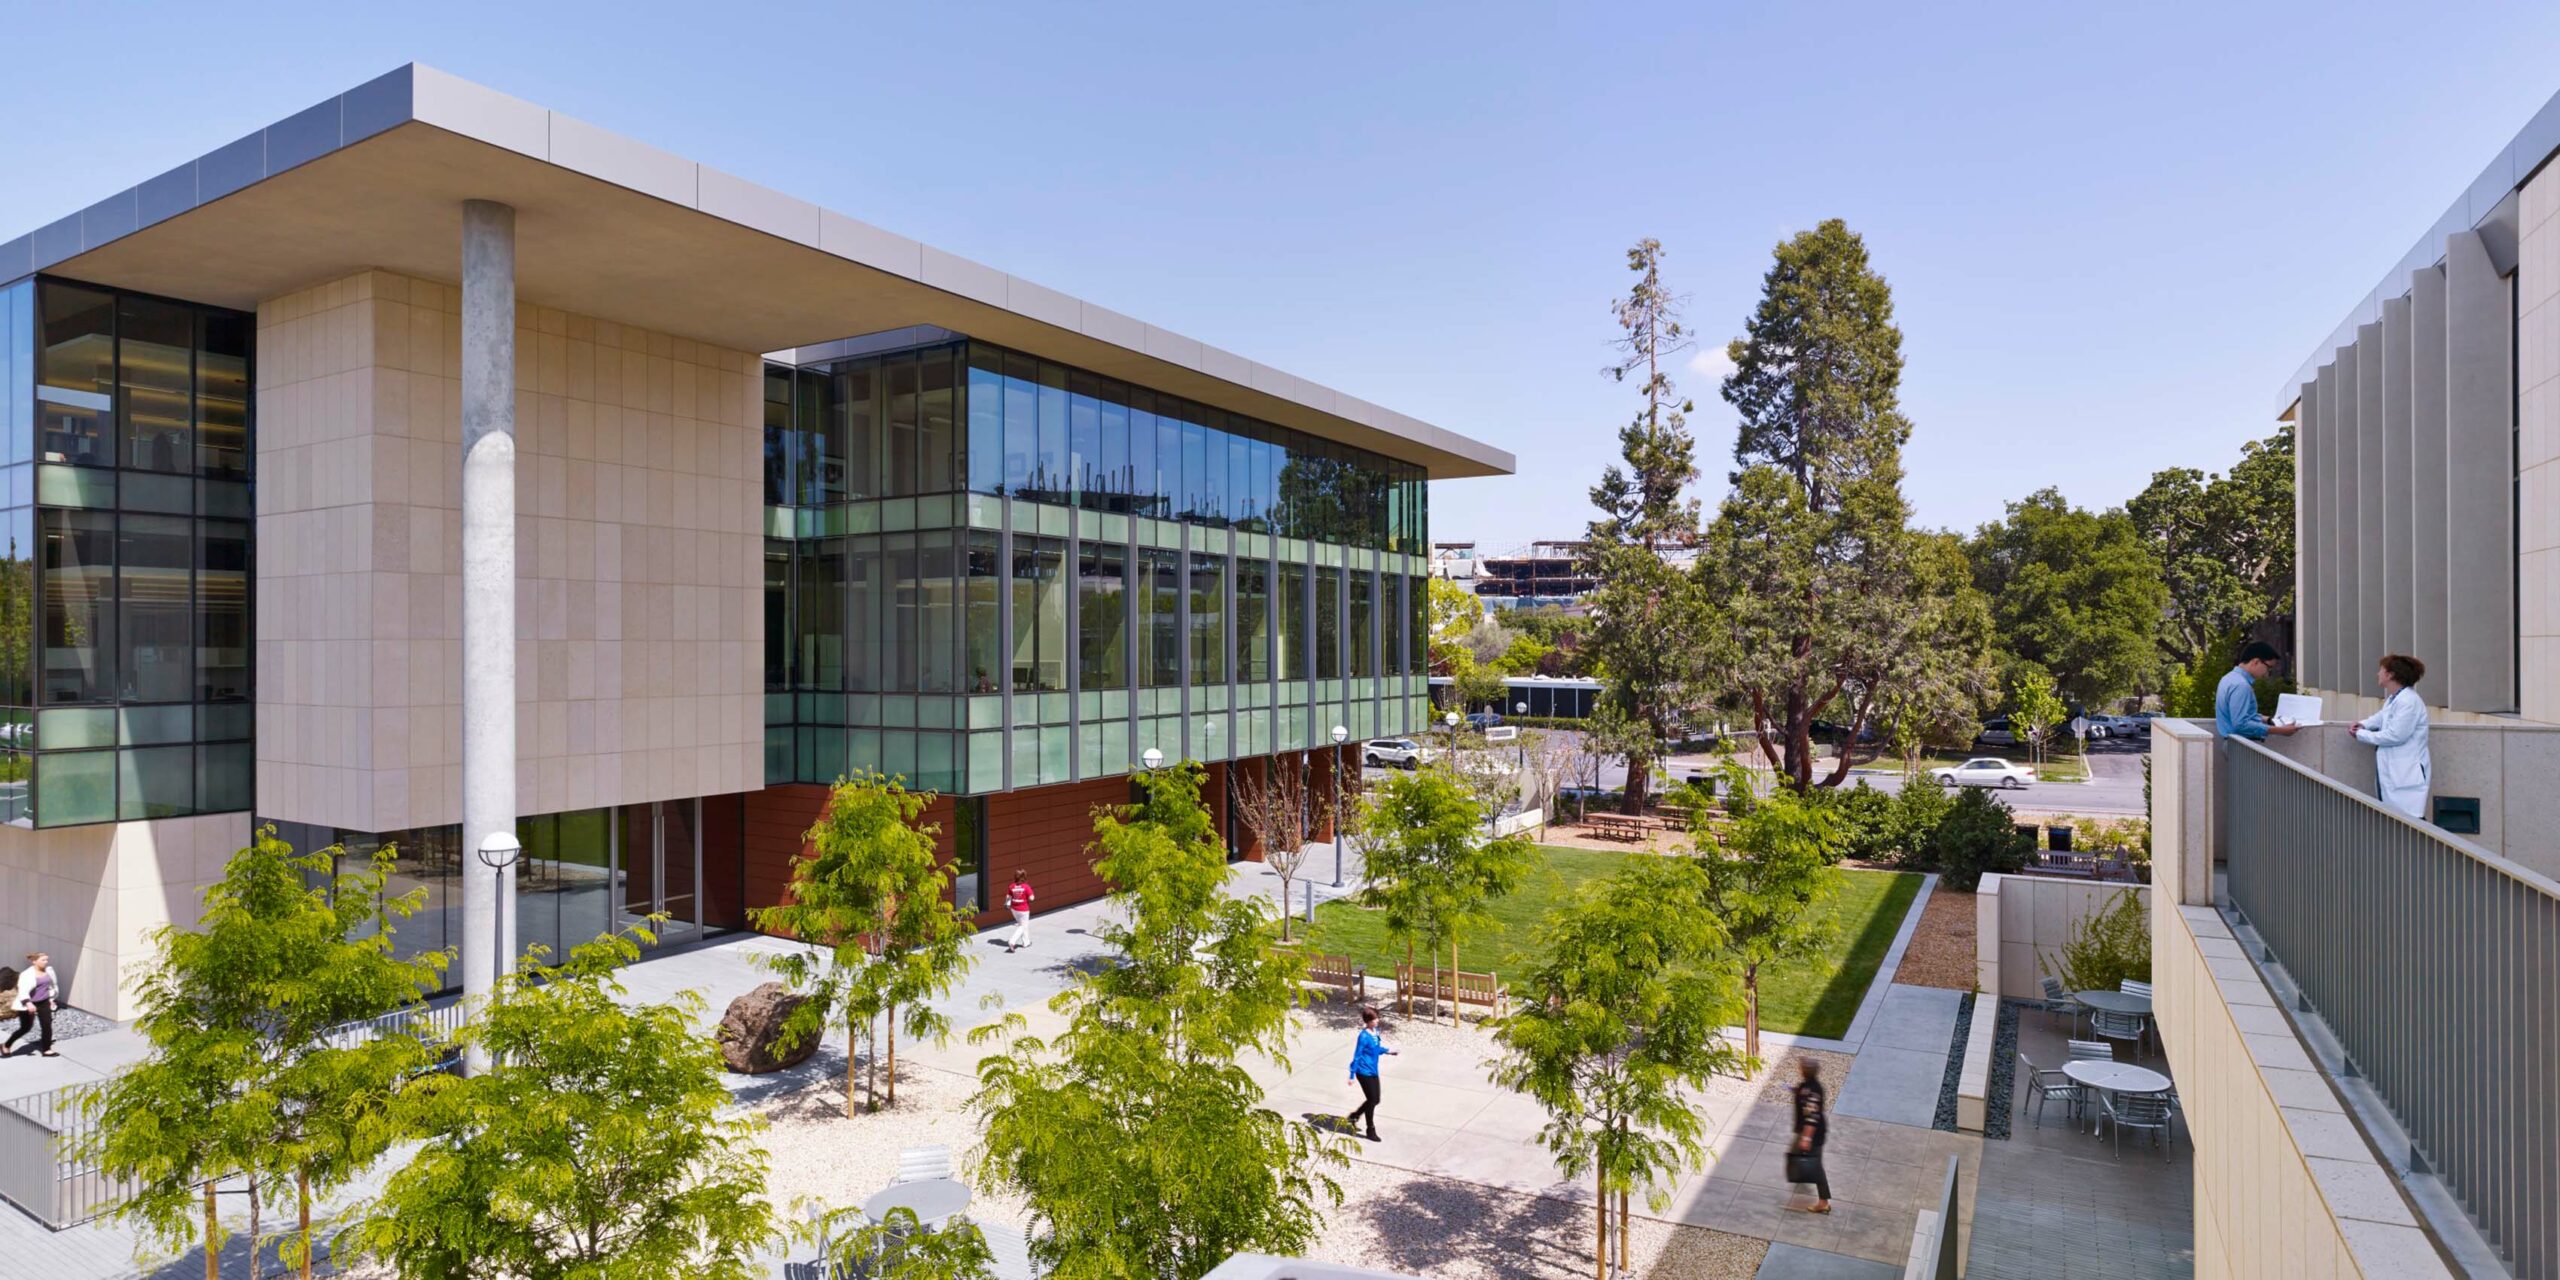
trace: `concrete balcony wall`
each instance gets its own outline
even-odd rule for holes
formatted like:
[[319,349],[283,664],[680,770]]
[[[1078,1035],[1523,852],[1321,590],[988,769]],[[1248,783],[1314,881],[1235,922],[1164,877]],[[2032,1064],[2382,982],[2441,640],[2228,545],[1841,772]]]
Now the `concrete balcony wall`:
[[2154,984],[2161,1036],[2194,1142],[2196,1277],[2356,1276],[2395,1280],[2451,1275],[2402,1198],[2390,1172],[2378,1163],[2218,915],[2208,904],[2155,911]]

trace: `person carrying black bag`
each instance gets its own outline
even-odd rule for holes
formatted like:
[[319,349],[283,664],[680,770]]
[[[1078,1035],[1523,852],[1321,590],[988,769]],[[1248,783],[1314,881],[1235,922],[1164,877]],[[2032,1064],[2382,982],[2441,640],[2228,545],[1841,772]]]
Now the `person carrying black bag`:
[[1821,1081],[1819,1063],[1809,1056],[1798,1059],[1800,1082],[1793,1088],[1795,1141],[1786,1158],[1786,1175],[1789,1183],[1814,1185],[1817,1198],[1808,1211],[1815,1213],[1831,1212],[1830,1190],[1822,1156],[1827,1134],[1827,1093]]

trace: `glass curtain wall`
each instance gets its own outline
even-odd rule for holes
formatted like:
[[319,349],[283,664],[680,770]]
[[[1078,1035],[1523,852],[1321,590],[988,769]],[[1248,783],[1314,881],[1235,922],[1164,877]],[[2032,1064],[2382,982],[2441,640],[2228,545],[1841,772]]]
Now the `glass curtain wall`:
[[923,788],[976,794],[1126,772],[1148,747],[1209,760],[1306,748],[1328,740],[1333,724],[1365,737],[1404,731],[1427,701],[1420,660],[1411,656],[1403,584],[1423,570],[1425,485],[1419,468],[1205,405],[985,344],[964,341],[767,371],[767,594],[768,642],[767,780],[826,782],[855,769],[883,769]]
[[241,810],[252,800],[251,316],[39,277],[0,288],[0,819],[48,827]]

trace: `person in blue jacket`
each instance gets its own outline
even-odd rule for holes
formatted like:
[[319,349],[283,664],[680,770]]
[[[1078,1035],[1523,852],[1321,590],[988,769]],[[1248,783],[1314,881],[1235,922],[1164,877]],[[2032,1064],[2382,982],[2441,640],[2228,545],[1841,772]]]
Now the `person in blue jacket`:
[[1370,1141],[1380,1140],[1375,1123],[1380,1097],[1380,1059],[1398,1052],[1386,1046],[1378,1033],[1380,1015],[1376,1007],[1364,1007],[1361,1014],[1362,1028],[1358,1034],[1349,1072],[1351,1081],[1359,1087],[1364,1096],[1364,1103],[1346,1118],[1346,1124],[1366,1119],[1365,1138]]

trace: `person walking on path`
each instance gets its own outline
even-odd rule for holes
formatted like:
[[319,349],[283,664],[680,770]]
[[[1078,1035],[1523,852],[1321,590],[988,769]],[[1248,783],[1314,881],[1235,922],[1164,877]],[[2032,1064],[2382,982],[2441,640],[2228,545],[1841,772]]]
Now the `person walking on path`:
[[1823,1156],[1827,1135],[1827,1093],[1820,1079],[1820,1064],[1810,1056],[1798,1058],[1800,1082],[1793,1087],[1795,1141],[1788,1157],[1788,1180],[1792,1183],[1812,1183],[1817,1198],[1808,1211],[1815,1213],[1830,1213],[1832,1206]]
[[4,1045],[0,1045],[0,1056],[16,1055],[18,1042],[33,1030],[41,1029],[34,1049],[42,1056],[59,1057],[54,1048],[53,1021],[58,982],[50,967],[49,956],[39,953],[29,956],[30,969],[20,977],[18,997],[15,1005],[18,1015],[18,1027]]
[[2376,748],[2378,797],[2383,804],[2411,818],[2424,821],[2431,784],[2428,713],[2423,700],[2413,689],[2426,671],[2423,662],[2407,655],[2389,654],[2379,660],[2376,679],[2383,694],[2383,706],[2376,714],[2350,727],[2355,741]]
[[2218,736],[2225,739],[2237,737],[2263,741],[2271,735],[2290,736],[2300,727],[2290,724],[2269,724],[2259,712],[2255,682],[2269,677],[2280,659],[2273,646],[2263,641],[2250,641],[2242,647],[2237,665],[2222,677],[2215,695],[2215,721]]
[[1364,1103],[1346,1118],[1345,1124],[1366,1121],[1365,1139],[1369,1141],[1381,1140],[1375,1124],[1381,1095],[1379,1071],[1381,1057],[1398,1053],[1386,1046],[1378,1032],[1380,1013],[1373,1005],[1361,1009],[1362,1027],[1357,1037],[1349,1071],[1350,1081],[1360,1089],[1364,1097]]
[[1018,870],[1006,893],[1006,904],[1016,925],[1008,946],[1008,954],[1030,945],[1031,908],[1036,896],[1023,871]]

